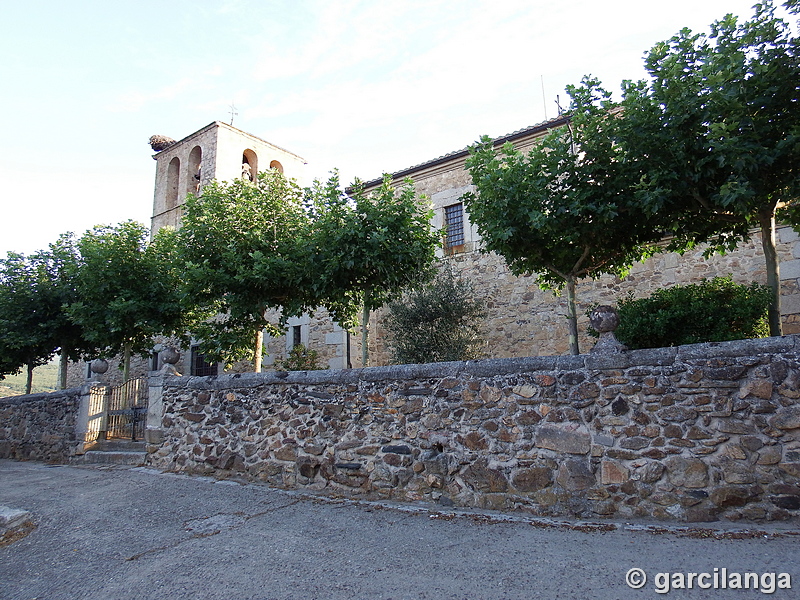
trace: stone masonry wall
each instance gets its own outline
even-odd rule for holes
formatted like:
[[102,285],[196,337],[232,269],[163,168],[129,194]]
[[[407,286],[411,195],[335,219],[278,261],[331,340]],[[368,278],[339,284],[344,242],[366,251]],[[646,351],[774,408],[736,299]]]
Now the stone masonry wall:
[[75,452],[77,445],[77,421],[81,397],[81,389],[69,389],[57,392],[0,398],[0,458],[11,458],[21,460],[37,460],[58,463],[66,462]]
[[150,446],[152,466],[168,470],[241,477],[332,495],[389,499],[526,511],[538,515],[592,517],[649,517],[687,521],[792,519],[800,513],[800,335],[639,351],[611,355],[552,356],[330,371],[226,375],[215,378],[166,377],[162,388],[163,412],[161,442]]

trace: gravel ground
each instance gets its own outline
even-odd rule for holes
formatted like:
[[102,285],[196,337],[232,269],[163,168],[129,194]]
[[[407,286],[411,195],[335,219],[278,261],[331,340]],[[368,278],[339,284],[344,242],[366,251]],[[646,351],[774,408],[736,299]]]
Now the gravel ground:
[[[0,600],[166,599],[219,600],[318,599],[528,599],[763,598],[771,586],[769,573],[775,573],[774,587],[789,577],[793,589],[776,589],[772,598],[800,598],[800,524],[675,527],[645,523],[548,521],[519,515],[446,509],[442,507],[328,500],[251,484],[159,473],[151,469],[89,466],[72,467],[0,460],[0,505],[32,512],[35,529],[24,537],[0,548]],[[748,589],[719,589],[723,581],[736,583],[734,573],[767,573]],[[709,573],[705,579],[693,579],[691,589],[673,589],[681,583],[658,573]],[[626,574],[634,567],[643,569],[648,578],[641,590],[626,586]]]

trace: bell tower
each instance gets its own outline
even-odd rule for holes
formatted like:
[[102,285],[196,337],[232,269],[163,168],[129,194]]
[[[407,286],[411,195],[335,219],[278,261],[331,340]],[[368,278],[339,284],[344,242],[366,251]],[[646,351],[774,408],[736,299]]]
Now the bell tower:
[[214,179],[229,181],[238,178],[255,179],[260,171],[273,167],[303,185],[306,160],[301,157],[223,122],[216,121],[178,141],[157,134],[150,138],[151,147],[156,153],[153,157],[157,164],[156,171],[151,233],[165,226],[179,227],[182,207],[188,194],[200,194],[204,185]]

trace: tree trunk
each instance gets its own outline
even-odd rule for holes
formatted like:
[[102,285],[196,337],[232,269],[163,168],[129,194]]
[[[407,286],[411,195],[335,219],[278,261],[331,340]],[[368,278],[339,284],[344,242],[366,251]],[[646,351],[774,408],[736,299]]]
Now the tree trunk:
[[571,354],[576,355],[580,354],[578,342],[577,314],[575,301],[576,283],[574,277],[568,276],[566,282],[566,288],[568,308],[569,345]]
[[782,336],[782,331],[780,301],[780,265],[777,255],[775,236],[775,211],[774,206],[758,212],[758,216],[761,230],[762,246],[765,257],[767,278],[767,284],[773,292],[773,297],[769,309],[768,317],[771,336]]
[[33,371],[34,367],[32,362],[27,365],[26,393],[26,394],[30,394],[32,389]]
[[130,343],[125,343],[123,351],[123,383],[125,383],[129,380],[130,374],[130,367],[131,347]]
[[254,372],[258,373],[262,372],[263,346],[263,328],[259,328],[256,333],[256,337],[253,359],[254,367]]
[[368,327],[370,315],[369,306],[369,291],[367,290],[364,297],[364,304],[362,318],[362,367],[368,367]]
[[59,386],[61,390],[66,389],[67,385],[67,371],[68,363],[67,352],[65,348],[61,348],[59,366]]

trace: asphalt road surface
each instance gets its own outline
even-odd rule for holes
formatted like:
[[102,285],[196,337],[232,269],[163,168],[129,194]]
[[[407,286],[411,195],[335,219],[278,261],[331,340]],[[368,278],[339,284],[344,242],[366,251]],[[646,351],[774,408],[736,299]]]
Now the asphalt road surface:
[[[397,505],[322,499],[258,485],[166,474],[144,468],[50,466],[39,463],[0,460],[0,506],[31,511],[36,528],[23,538],[0,548],[0,600],[144,600],[395,599],[501,599],[800,598],[800,524],[662,528],[663,524],[628,524],[614,521],[576,522],[538,520],[520,515],[455,510],[429,505]],[[731,589],[738,583],[747,589]]]

